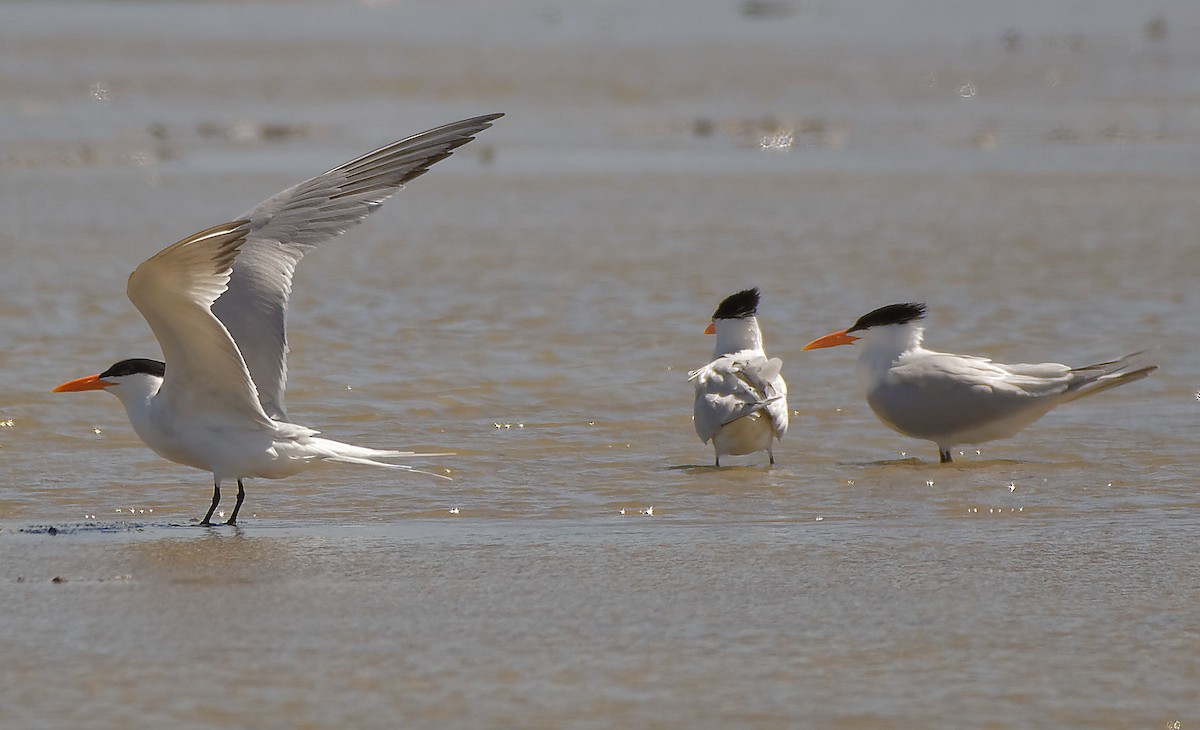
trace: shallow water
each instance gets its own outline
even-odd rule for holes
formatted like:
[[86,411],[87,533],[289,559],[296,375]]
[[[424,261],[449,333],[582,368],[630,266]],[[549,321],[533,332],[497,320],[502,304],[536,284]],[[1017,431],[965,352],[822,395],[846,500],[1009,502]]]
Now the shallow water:
[[[107,3],[5,5],[0,38],[0,617],[0,726],[448,727],[832,727],[1164,727],[1199,723],[1200,556],[1194,460],[1198,347],[1197,164],[1200,9],[1170,2],[1153,12],[1119,3],[916,3],[900,14],[882,2],[783,3],[750,5],[471,3],[324,5]],[[209,501],[208,475],[161,461],[137,442],[114,398],[48,394],[55,384],[158,349],[123,289],[133,266],[168,243],[234,215],[278,190],[381,144],[457,118],[497,111],[508,115],[299,269],[292,303],[290,415],[334,438],[367,445],[457,452],[419,465],[451,473],[453,482],[336,466],[278,482],[250,481],[240,529],[193,527]],[[802,344],[884,303],[928,301],[930,346],[1012,360],[1090,363],[1148,347],[1163,368],[1147,380],[1056,411],[1013,439],[961,450],[952,466],[936,464],[936,449],[882,428],[857,392],[851,349],[801,353]],[[718,471],[692,431],[687,371],[707,361],[712,342],[700,334],[721,297],[757,285],[768,351],[784,360],[794,414],[775,469],[750,456]]]

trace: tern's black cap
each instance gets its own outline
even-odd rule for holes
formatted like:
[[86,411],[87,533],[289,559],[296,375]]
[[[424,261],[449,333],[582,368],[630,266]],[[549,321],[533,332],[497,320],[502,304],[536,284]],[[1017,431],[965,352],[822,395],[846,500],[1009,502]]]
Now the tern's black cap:
[[755,316],[760,296],[757,288],[751,288],[736,293],[723,300],[713,314],[713,319],[724,319],[747,318]]
[[923,319],[926,311],[926,304],[913,302],[887,305],[862,316],[846,332],[862,331],[873,327],[898,324],[903,324]]
[[141,373],[164,377],[165,371],[165,363],[157,360],[141,358],[121,360],[99,375],[101,378],[126,376]]

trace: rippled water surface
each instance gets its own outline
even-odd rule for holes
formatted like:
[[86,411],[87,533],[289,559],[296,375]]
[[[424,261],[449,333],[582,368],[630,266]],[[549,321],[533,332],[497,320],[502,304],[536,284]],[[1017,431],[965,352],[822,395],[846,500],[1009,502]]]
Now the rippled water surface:
[[[1019,2],[677,3],[364,3],[355,5],[150,3],[5,4],[0,39],[0,725],[7,727],[1197,727],[1200,722],[1200,526],[1196,455],[1200,346],[1200,106],[1200,11],[1193,3]],[[335,438],[366,445],[456,452],[419,465],[452,475],[453,483],[344,465],[274,482],[250,480],[240,528],[198,528],[210,491],[209,475],[162,461],[137,441],[117,400],[98,394],[49,394],[55,384],[158,349],[123,289],[130,270],[167,243],[230,218],[272,193],[384,143],[457,118],[497,111],[507,115],[344,237],[305,258],[292,296],[290,416]],[[1163,368],[1149,379],[1056,411],[1019,435],[937,464],[936,449],[881,427],[857,391],[850,348],[801,353],[802,344],[884,303],[928,301],[930,346],[1009,360],[1090,363],[1146,348]],[[701,333],[721,297],[757,285],[768,352],[784,359],[794,415],[774,468],[751,456],[718,470],[692,430],[688,370],[707,362],[713,343]]]

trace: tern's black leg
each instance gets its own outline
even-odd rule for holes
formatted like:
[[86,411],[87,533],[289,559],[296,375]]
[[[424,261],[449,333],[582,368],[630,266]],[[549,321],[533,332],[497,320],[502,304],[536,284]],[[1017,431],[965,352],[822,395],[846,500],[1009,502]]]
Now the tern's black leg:
[[949,450],[943,450],[939,449],[941,463],[952,463],[952,459],[951,454]]
[[210,507],[204,518],[200,523],[202,525],[212,525],[210,519],[217,507],[221,498],[220,491],[220,480],[214,478],[214,488],[212,500]]
[[773,452],[769,449],[768,448],[769,462],[770,466],[775,464],[775,460],[773,456]]
[[244,500],[245,494],[242,479],[239,478],[237,482],[238,484],[238,491],[236,504],[230,517],[225,524],[230,525],[236,525],[236,518]]

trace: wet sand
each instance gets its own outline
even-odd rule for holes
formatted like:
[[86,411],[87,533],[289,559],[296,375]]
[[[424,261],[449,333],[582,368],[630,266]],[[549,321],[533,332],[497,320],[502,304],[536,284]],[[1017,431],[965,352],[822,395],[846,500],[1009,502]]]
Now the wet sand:
[[[1194,38],[1200,13],[1182,1],[1152,11],[1116,3],[922,3],[901,13],[885,3],[776,4],[402,5],[92,3],[6,6],[0,43],[0,609],[0,726],[87,727],[1163,727],[1200,721],[1196,444],[1200,221]],[[422,466],[450,472],[452,483],[345,466],[276,481],[251,480],[239,529],[195,527],[211,492],[207,474],[162,462],[138,442],[114,398],[48,393],[55,384],[158,349],[123,289],[130,270],[161,247],[375,146],[454,119],[498,110],[508,115],[349,234],[302,262],[291,305],[290,414],[331,437],[372,446],[456,451]],[[801,353],[802,344],[884,303],[928,301],[930,347],[1012,360],[1090,363],[1148,347],[1163,368],[1145,381],[1062,408],[1012,439],[963,450],[941,467],[934,447],[893,434],[876,421],[857,390],[850,349]],[[759,285],[767,352],[784,360],[794,414],[775,469],[750,456],[718,470],[692,430],[688,371],[708,360],[707,317],[727,293]]]

